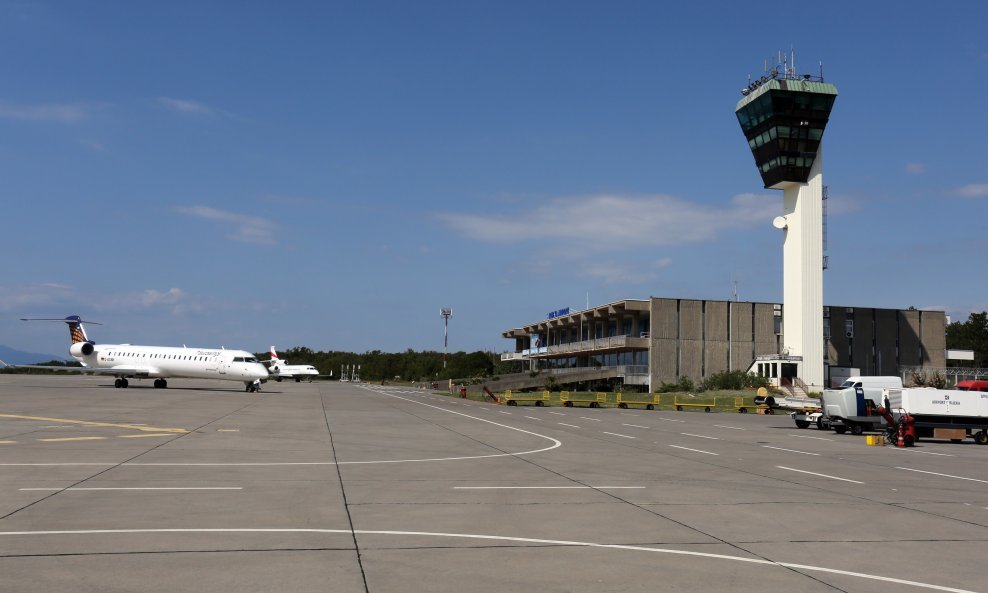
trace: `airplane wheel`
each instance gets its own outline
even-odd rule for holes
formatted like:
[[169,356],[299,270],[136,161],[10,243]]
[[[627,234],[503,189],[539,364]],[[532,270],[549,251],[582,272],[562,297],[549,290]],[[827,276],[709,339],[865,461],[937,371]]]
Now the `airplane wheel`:
[[163,379],[161,379],[161,384],[162,388],[167,388],[167,380]]
[[122,379],[121,380],[121,387],[123,388],[127,388],[129,385],[128,379],[124,378]]
[[114,382],[114,387],[116,388],[120,388],[122,387],[121,380],[120,378],[116,378]]
[[295,381],[297,383],[301,382],[301,378],[296,378]]

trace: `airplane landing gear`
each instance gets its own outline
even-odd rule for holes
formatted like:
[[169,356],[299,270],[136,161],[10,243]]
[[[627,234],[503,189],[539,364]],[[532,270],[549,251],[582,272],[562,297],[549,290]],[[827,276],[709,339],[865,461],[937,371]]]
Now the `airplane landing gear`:
[[167,388],[167,381],[164,379],[155,379],[154,384],[154,388]]
[[114,383],[114,387],[117,388],[127,388],[129,384],[126,378],[117,378]]

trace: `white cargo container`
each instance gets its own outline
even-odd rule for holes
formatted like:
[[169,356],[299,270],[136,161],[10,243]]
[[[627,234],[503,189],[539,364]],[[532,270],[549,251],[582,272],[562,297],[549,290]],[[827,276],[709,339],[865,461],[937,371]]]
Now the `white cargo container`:
[[887,401],[889,409],[896,415],[906,413],[914,418],[918,438],[944,438],[957,441],[969,436],[974,438],[978,444],[988,444],[988,393],[930,388],[883,389],[883,401]]
[[821,399],[822,416],[817,419],[818,429],[832,428],[839,433],[843,433],[850,429],[853,434],[860,434],[866,430],[884,430],[885,420],[874,411],[882,405],[883,389],[890,388],[902,388],[901,378],[894,376],[854,376],[846,379],[838,388],[824,390]]

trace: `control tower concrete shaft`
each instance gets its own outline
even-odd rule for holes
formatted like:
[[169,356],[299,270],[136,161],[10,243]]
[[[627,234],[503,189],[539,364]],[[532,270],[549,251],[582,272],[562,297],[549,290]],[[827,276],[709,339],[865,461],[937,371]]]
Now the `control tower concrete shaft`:
[[788,67],[781,72],[777,68],[742,90],[743,98],[736,106],[736,114],[749,145],[766,189],[784,190],[784,214],[774,221],[775,226],[784,230],[783,311],[783,354],[798,365],[797,375],[812,391],[820,391],[824,386],[823,292],[823,196],[821,140],[837,94],[836,86],[822,82],[822,77],[798,76]]

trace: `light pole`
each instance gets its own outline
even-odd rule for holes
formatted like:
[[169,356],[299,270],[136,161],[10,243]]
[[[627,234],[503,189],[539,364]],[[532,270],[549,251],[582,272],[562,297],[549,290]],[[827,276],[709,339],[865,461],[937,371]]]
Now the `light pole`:
[[452,308],[441,308],[441,316],[444,320],[444,351],[443,368],[446,369],[447,363],[448,335],[448,323],[449,319],[452,315]]

